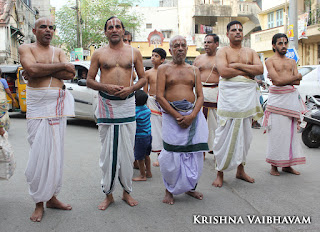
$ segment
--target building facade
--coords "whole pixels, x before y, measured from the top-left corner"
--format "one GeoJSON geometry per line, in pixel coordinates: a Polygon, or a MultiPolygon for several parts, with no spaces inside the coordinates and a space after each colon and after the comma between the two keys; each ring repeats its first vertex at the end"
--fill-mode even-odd
{"type": "Polygon", "coordinates": [[[32,29],[34,25],[36,12],[32,8],[30,0],[0,0],[0,64],[14,64],[19,63],[18,46],[23,43],[30,43],[35,41],[35,38],[32,32],[32,29]]]}
{"type": "MultiPolygon", "coordinates": [[[[262,0],[262,10],[258,15],[261,27],[262,30],[251,34],[251,47],[259,53],[266,59],[274,54],[272,50],[272,38],[275,33],[287,33],[289,26],[288,19],[289,1],[282,0],[274,1],[262,0]]],[[[300,39],[298,45],[298,52],[300,59],[298,63],[300,65],[313,65],[320,64],[320,23],[320,0],[297,0],[297,6],[298,16],[307,13],[308,17],[307,29],[305,34],[305,38],[300,39]]]]}

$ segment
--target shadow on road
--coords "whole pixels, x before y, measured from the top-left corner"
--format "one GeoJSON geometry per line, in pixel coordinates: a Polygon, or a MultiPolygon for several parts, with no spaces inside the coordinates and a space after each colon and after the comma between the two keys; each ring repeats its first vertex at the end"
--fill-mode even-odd
{"type": "Polygon", "coordinates": [[[72,118],[68,118],[67,123],[67,125],[73,125],[87,127],[92,127],[90,128],[96,127],[97,129],[97,126],[95,122],[93,121],[78,119],[72,118]]]}

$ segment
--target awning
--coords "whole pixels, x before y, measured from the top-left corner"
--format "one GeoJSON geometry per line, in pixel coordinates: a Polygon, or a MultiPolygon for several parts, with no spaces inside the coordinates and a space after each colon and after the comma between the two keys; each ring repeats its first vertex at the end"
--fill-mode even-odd
{"type": "Polygon", "coordinates": [[[20,65],[0,65],[0,66],[2,73],[16,73],[18,68],[22,66],[20,65]]]}
{"type": "Polygon", "coordinates": [[[23,38],[25,37],[24,34],[20,31],[21,30],[12,26],[10,26],[11,32],[11,37],[16,36],[17,36],[17,40],[18,40],[20,44],[23,43],[23,38]]]}

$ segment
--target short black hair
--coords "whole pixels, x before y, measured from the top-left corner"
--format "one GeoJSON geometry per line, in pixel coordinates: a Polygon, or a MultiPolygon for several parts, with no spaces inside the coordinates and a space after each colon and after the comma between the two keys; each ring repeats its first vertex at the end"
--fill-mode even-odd
{"type": "Polygon", "coordinates": [[[142,90],[137,90],[135,93],[135,98],[136,106],[142,106],[146,104],[148,98],[148,94],[146,93],[142,90]]]}
{"type": "Polygon", "coordinates": [[[167,54],[166,55],[166,51],[164,49],[160,48],[155,48],[155,50],[154,48],[152,52],[154,52],[160,55],[161,59],[165,59],[167,54]]]}
{"type": "MultiPolygon", "coordinates": [[[[287,39],[287,43],[288,42],[288,38],[286,34],[282,33],[278,33],[274,35],[272,39],[272,45],[275,45],[276,44],[278,39],[283,37],[287,39]]],[[[276,51],[274,50],[276,49],[272,48],[273,50],[274,53],[276,51]]]]}
{"type": "Polygon", "coordinates": [[[132,38],[132,36],[131,32],[130,32],[126,30],[125,31],[124,35],[130,35],[132,38]]]}
{"type": "Polygon", "coordinates": [[[111,16],[111,17],[107,19],[104,27],[104,31],[107,31],[107,25],[108,21],[114,18],[116,18],[120,20],[122,28],[125,29],[125,28],[122,21],[117,17],[115,16],[111,16]]]}
{"type": "Polygon", "coordinates": [[[210,33],[206,35],[205,38],[209,36],[212,36],[214,40],[214,44],[215,43],[219,42],[219,36],[218,35],[213,33],[210,33]]]}
{"type": "Polygon", "coordinates": [[[232,25],[238,24],[241,25],[242,29],[243,27],[242,23],[236,20],[234,21],[232,21],[228,23],[227,27],[227,31],[229,31],[232,25]]]}

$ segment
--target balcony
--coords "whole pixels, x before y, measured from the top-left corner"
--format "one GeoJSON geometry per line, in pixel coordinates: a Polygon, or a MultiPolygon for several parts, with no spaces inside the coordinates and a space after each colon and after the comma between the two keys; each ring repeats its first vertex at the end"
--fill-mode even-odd
{"type": "Polygon", "coordinates": [[[194,16],[217,16],[231,17],[232,15],[232,9],[230,5],[220,5],[216,4],[212,3],[214,4],[196,4],[195,7],[195,11],[194,16]]]}
{"type": "Polygon", "coordinates": [[[308,27],[309,26],[320,24],[320,4],[318,4],[315,8],[309,11],[308,27]]]}
{"type": "Polygon", "coordinates": [[[258,5],[254,2],[245,2],[239,1],[237,2],[238,6],[237,16],[244,17],[248,17],[252,15],[257,15],[261,10],[258,5]]]}

